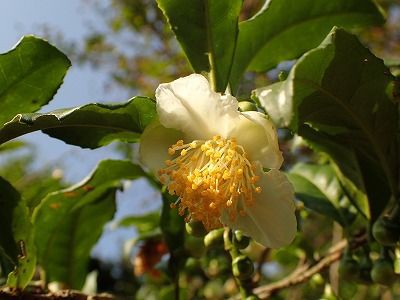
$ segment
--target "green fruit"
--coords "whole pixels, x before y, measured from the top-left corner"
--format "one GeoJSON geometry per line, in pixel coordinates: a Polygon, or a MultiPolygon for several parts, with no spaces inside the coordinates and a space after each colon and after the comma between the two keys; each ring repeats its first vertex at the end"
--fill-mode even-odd
{"type": "Polygon", "coordinates": [[[230,261],[227,260],[226,256],[220,256],[216,258],[212,258],[209,262],[207,268],[207,274],[211,277],[219,276],[220,275],[228,271],[230,266],[230,261]]]}
{"type": "Polygon", "coordinates": [[[197,272],[201,269],[201,265],[199,260],[194,258],[189,257],[186,261],[184,269],[185,269],[185,271],[192,274],[197,272]]]}
{"type": "Polygon", "coordinates": [[[191,220],[191,221],[185,224],[186,229],[187,233],[196,237],[204,237],[208,232],[201,221],[197,221],[191,220]]]}
{"type": "Polygon", "coordinates": [[[372,228],[372,233],[374,237],[381,245],[386,246],[393,246],[399,241],[400,235],[400,226],[387,219],[383,218],[379,218],[374,224],[372,228]]]}
{"type": "Polygon", "coordinates": [[[237,257],[232,261],[232,269],[233,275],[241,280],[245,280],[251,278],[254,272],[254,267],[253,263],[250,258],[247,257],[247,256],[241,255],[237,257]]]}
{"type": "Polygon", "coordinates": [[[235,247],[239,249],[243,249],[247,247],[248,246],[250,242],[250,238],[244,235],[243,234],[240,230],[236,230],[234,233],[233,243],[235,247]]]}
{"type": "Polygon", "coordinates": [[[242,101],[238,103],[239,109],[239,110],[243,112],[248,111],[257,111],[257,107],[253,102],[247,101],[242,101]]]}
{"type": "Polygon", "coordinates": [[[222,247],[224,243],[223,236],[224,232],[224,228],[221,228],[210,231],[204,238],[204,244],[207,248],[218,247],[222,247]]]}
{"type": "Polygon", "coordinates": [[[341,277],[343,280],[354,281],[359,277],[360,270],[359,263],[354,259],[350,256],[346,255],[341,259],[339,266],[339,273],[341,277]]]}
{"type": "Polygon", "coordinates": [[[247,297],[246,296],[246,300],[259,300],[260,298],[255,295],[251,295],[247,297]]]}
{"type": "Polygon", "coordinates": [[[396,280],[396,275],[394,272],[393,262],[389,260],[382,258],[381,258],[374,262],[373,267],[371,271],[371,277],[373,281],[373,282],[387,286],[391,286],[396,280]]]}

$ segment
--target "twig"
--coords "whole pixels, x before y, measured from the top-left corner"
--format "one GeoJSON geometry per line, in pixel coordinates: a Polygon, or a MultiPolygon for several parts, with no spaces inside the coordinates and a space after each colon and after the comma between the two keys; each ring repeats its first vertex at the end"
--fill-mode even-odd
{"type": "MultiPolygon", "coordinates": [[[[302,283],[310,279],[314,275],[320,272],[324,269],[328,267],[333,263],[338,260],[339,260],[348,244],[347,240],[344,239],[334,245],[330,248],[325,256],[312,263],[303,263],[298,266],[292,273],[283,279],[273,283],[258,287],[253,290],[253,293],[262,299],[266,299],[274,293],[282,289],[302,283]]],[[[353,250],[357,248],[364,244],[367,240],[367,236],[364,234],[357,236],[350,242],[350,246],[353,250]]]]}

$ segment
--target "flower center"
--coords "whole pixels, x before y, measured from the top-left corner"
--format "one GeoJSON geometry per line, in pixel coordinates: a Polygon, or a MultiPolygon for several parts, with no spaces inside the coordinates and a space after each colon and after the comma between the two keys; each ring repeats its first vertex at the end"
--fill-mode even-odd
{"type": "Polygon", "coordinates": [[[261,193],[261,187],[255,185],[260,178],[254,174],[255,164],[250,162],[243,147],[237,144],[235,139],[224,139],[215,135],[212,140],[196,140],[187,144],[180,140],[168,149],[168,153],[172,156],[172,160],[165,160],[166,168],[159,170],[158,174],[162,183],[166,185],[170,194],[179,196],[178,201],[171,207],[175,207],[179,202],[179,215],[188,214],[185,221],[194,220],[201,221],[208,230],[221,227],[220,217],[222,213],[227,212],[232,222],[236,219],[238,212],[244,216],[243,205],[250,206],[255,202],[253,193],[261,193]]]}

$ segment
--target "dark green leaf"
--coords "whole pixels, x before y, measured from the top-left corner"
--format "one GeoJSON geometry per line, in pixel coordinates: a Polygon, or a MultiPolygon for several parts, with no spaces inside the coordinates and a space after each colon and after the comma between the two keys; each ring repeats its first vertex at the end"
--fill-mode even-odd
{"type": "Polygon", "coordinates": [[[295,189],[296,195],[303,202],[306,207],[317,212],[330,217],[343,226],[346,226],[348,222],[347,217],[341,211],[344,206],[348,207],[351,202],[343,190],[337,178],[333,169],[330,165],[317,165],[298,163],[290,171],[288,175],[289,179],[292,183],[295,189]]]}
{"type": "Polygon", "coordinates": [[[0,242],[0,255],[3,255],[2,260],[2,267],[7,266],[4,271],[8,272],[13,264],[17,268],[9,274],[7,284],[12,287],[24,288],[28,284],[32,277],[36,266],[36,257],[35,248],[33,242],[33,235],[29,212],[25,204],[21,199],[20,194],[6,181],[0,177],[0,208],[0,225],[1,229],[0,242]]]}
{"type": "Polygon", "coordinates": [[[121,104],[105,104],[95,103],[69,109],[62,109],[47,113],[18,114],[9,122],[4,125],[0,130],[0,144],[17,137],[37,130],[41,130],[52,137],[60,139],[69,144],[76,145],[85,148],[95,148],[106,145],[116,140],[128,142],[136,142],[140,134],[155,115],[155,104],[151,99],[143,97],[136,97],[125,103],[121,104]]]}
{"type": "Polygon", "coordinates": [[[14,211],[18,204],[21,200],[20,195],[12,186],[9,182],[0,177],[0,208],[1,206],[0,215],[0,226],[1,230],[0,241],[0,246],[3,250],[3,254],[7,257],[7,259],[15,264],[17,263],[17,258],[18,252],[16,243],[14,239],[12,226],[13,222],[13,215],[14,211]]]}
{"type": "MultiPolygon", "coordinates": [[[[372,208],[377,205],[386,205],[381,202],[369,203],[362,171],[354,150],[346,145],[340,144],[334,141],[329,135],[313,130],[307,126],[302,126],[298,133],[306,140],[307,143],[314,151],[326,154],[331,160],[331,164],[344,189],[346,190],[350,200],[362,215],[370,219],[371,217],[371,212],[376,211],[372,208]]],[[[375,219],[373,215],[371,219],[375,219]]]]}
{"type": "Polygon", "coordinates": [[[146,234],[155,230],[159,227],[160,219],[160,213],[158,212],[154,212],[139,216],[129,216],[123,219],[118,222],[118,226],[123,227],[135,226],[138,231],[140,235],[146,234]]]}
{"type": "Polygon", "coordinates": [[[14,219],[13,226],[14,238],[18,245],[19,252],[17,268],[8,275],[7,284],[8,286],[18,288],[25,288],[31,280],[35,272],[37,259],[33,228],[32,226],[30,213],[27,207],[23,201],[21,201],[14,211],[14,219]]]}
{"type": "Polygon", "coordinates": [[[11,118],[20,112],[34,112],[51,100],[61,84],[66,73],[71,64],[68,58],[56,48],[44,40],[31,36],[26,36],[17,44],[15,48],[8,52],[0,55],[0,124],[7,122],[11,118]]]}
{"type": "Polygon", "coordinates": [[[184,217],[178,214],[178,209],[171,208],[171,204],[175,202],[177,198],[168,194],[167,192],[163,192],[163,203],[161,216],[160,223],[161,230],[163,234],[170,252],[169,269],[170,274],[175,280],[179,270],[180,266],[185,259],[185,257],[182,252],[184,248],[185,230],[185,226],[184,217]]]}
{"type": "Polygon", "coordinates": [[[254,71],[265,71],[273,68],[280,62],[297,58],[305,52],[317,46],[329,32],[334,25],[349,28],[361,27],[383,23],[384,19],[380,10],[372,0],[332,0],[328,1],[320,0],[272,0],[266,1],[262,10],[255,16],[249,20],[240,23],[237,47],[232,70],[230,84],[236,89],[238,82],[247,68],[254,71]]]}
{"type": "MultiPolygon", "coordinates": [[[[398,119],[397,106],[391,99],[387,92],[393,81],[392,76],[381,60],[377,58],[358,41],[356,37],[336,27],[319,47],[305,54],[296,64],[291,71],[288,78],[278,91],[259,93],[260,103],[269,103],[263,107],[268,111],[279,111],[279,119],[292,130],[305,138],[315,149],[329,154],[339,169],[338,173],[346,177],[357,190],[367,194],[371,207],[371,212],[374,217],[380,213],[378,206],[383,208],[389,199],[391,191],[395,193],[398,174],[396,131],[398,119]]],[[[359,208],[366,205],[359,203],[359,208]]]]}
{"type": "Polygon", "coordinates": [[[105,160],[101,162],[91,176],[80,183],[67,189],[49,194],[36,209],[33,218],[39,262],[46,272],[47,280],[63,282],[72,288],[81,289],[87,274],[87,265],[91,249],[102,233],[104,224],[112,218],[115,210],[115,192],[121,185],[121,179],[135,179],[142,176],[146,176],[145,172],[138,166],[128,161],[105,160]]]}
{"type": "Polygon", "coordinates": [[[224,92],[228,82],[233,57],[235,49],[238,29],[238,19],[243,0],[194,0],[190,1],[184,0],[157,0],[158,3],[188,58],[195,72],[212,71],[216,91],[224,92]]]}

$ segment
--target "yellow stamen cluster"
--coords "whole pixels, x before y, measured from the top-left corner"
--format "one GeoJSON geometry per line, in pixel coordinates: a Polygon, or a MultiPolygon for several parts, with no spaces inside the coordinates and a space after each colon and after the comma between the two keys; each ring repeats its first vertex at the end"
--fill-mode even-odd
{"type": "Polygon", "coordinates": [[[182,139],[168,149],[168,153],[172,156],[171,160],[165,160],[166,168],[159,170],[158,174],[162,183],[166,185],[170,194],[179,196],[179,215],[187,214],[186,221],[193,220],[201,221],[208,230],[214,229],[222,226],[219,219],[224,210],[233,222],[236,218],[238,213],[244,215],[243,205],[250,206],[255,202],[254,193],[261,193],[261,187],[255,185],[260,178],[254,174],[255,166],[248,159],[245,151],[242,146],[238,145],[235,139],[224,139],[215,135],[211,141],[196,140],[185,145],[182,139]]]}

